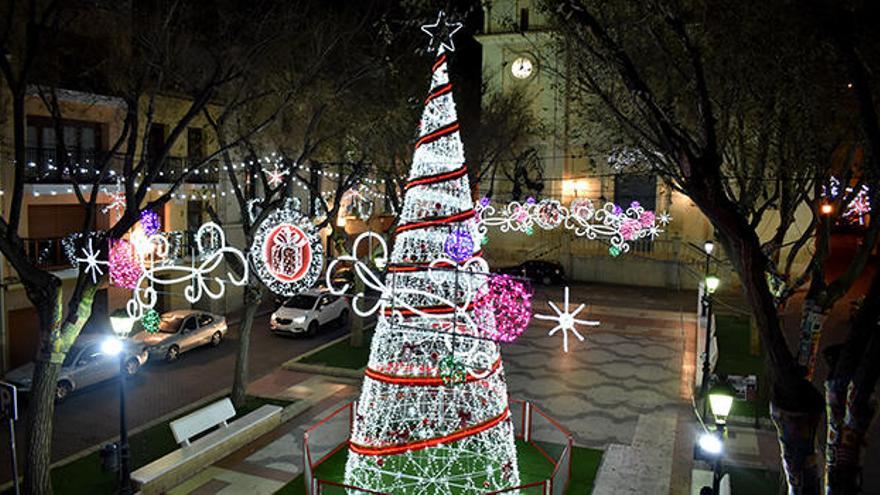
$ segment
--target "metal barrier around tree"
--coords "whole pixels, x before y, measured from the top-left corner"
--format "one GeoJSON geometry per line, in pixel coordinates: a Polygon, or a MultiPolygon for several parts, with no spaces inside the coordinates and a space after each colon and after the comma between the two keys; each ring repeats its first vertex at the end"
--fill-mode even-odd
{"type": "MultiPolygon", "coordinates": [[[[526,401],[510,399],[511,419],[514,425],[517,439],[529,443],[553,465],[552,475],[548,478],[497,491],[487,492],[487,494],[552,495],[564,494],[569,482],[571,470],[572,440],[570,432],[536,406],[526,401]]],[[[304,478],[309,495],[328,495],[358,493],[384,495],[383,493],[342,484],[338,482],[321,478],[319,466],[332,456],[348,446],[356,402],[350,402],[329,413],[305,431],[303,439],[304,478]]]]}

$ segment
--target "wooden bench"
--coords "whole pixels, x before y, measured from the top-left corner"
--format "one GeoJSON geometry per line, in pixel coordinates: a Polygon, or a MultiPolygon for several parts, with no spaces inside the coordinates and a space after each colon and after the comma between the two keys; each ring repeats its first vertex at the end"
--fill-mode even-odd
{"type": "Polygon", "coordinates": [[[275,405],[265,405],[234,421],[229,422],[237,413],[228,397],[168,423],[180,448],[132,472],[132,479],[142,494],[157,494],[166,492],[226,456],[280,425],[282,408],[275,405]],[[216,429],[195,440],[193,438],[216,427],[216,429]]]}

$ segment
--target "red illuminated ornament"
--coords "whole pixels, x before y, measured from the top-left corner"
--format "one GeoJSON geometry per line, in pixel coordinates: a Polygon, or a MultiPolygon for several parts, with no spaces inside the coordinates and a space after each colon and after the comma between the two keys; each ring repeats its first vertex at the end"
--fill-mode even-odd
{"type": "Polygon", "coordinates": [[[264,257],[267,269],[277,279],[284,282],[295,282],[304,276],[311,261],[311,249],[306,234],[296,226],[289,224],[282,224],[270,231],[266,238],[264,249],[264,257]]]}

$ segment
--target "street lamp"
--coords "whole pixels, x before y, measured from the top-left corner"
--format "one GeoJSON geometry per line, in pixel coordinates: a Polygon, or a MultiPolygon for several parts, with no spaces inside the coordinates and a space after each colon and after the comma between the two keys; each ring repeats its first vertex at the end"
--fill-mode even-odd
{"type": "Polygon", "coordinates": [[[716,425],[725,425],[733,404],[734,396],[727,387],[713,387],[709,394],[709,400],[710,408],[716,420],[716,425]]]}
{"type": "Polygon", "coordinates": [[[703,248],[706,255],[705,275],[708,276],[710,269],[711,255],[714,250],[714,242],[711,240],[706,240],[704,243],[703,248]]]}
{"type": "Polygon", "coordinates": [[[713,457],[712,467],[713,475],[713,480],[712,493],[716,495],[719,493],[721,477],[722,477],[721,460],[721,456],[723,452],[723,442],[725,435],[726,420],[729,415],[733,402],[734,396],[729,387],[725,385],[713,387],[708,396],[711,411],[715,419],[715,432],[707,432],[702,435],[699,441],[700,448],[705,452],[713,457]]]}
{"type": "Polygon", "coordinates": [[[120,407],[119,411],[120,427],[119,455],[120,467],[119,493],[125,495],[132,494],[130,455],[126,419],[126,412],[125,405],[126,401],[125,378],[126,374],[125,370],[126,352],[124,352],[124,341],[129,335],[133,327],[135,319],[129,316],[126,311],[120,310],[113,313],[110,317],[111,324],[115,337],[110,337],[102,343],[102,350],[109,355],[118,355],[119,361],[119,399],[120,407]]]}
{"type": "Polygon", "coordinates": [[[708,383],[710,368],[710,361],[712,330],[712,296],[718,288],[720,284],[720,280],[717,276],[707,274],[704,280],[705,294],[704,292],[702,303],[705,310],[706,322],[706,333],[704,357],[702,368],[702,378],[700,390],[700,396],[703,400],[702,407],[702,415],[705,419],[706,414],[708,383]]]}
{"type": "Polygon", "coordinates": [[[718,288],[720,284],[720,279],[715,275],[707,275],[705,278],[705,285],[707,294],[712,295],[718,288]]]}

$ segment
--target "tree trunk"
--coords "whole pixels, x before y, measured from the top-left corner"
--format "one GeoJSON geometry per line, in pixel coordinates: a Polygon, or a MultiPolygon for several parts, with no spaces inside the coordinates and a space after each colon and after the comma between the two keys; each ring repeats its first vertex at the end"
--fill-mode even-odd
{"type": "Polygon", "coordinates": [[[816,446],[816,434],[822,415],[818,412],[799,412],[786,411],[771,403],[770,408],[772,418],[776,427],[782,455],[783,467],[786,474],[789,495],[819,495],[821,491],[821,478],[817,459],[816,446]]]}
{"type": "Polygon", "coordinates": [[[824,324],[827,317],[827,309],[818,304],[813,300],[808,298],[804,300],[802,313],[800,337],[798,351],[798,364],[804,368],[805,372],[805,379],[812,380],[815,369],[819,346],[819,342],[824,324]]]}
{"type": "Polygon", "coordinates": [[[239,343],[237,351],[233,385],[231,399],[236,408],[242,407],[246,400],[248,380],[250,337],[254,319],[262,300],[262,291],[258,286],[249,284],[244,289],[244,312],[239,331],[239,343]]]}
{"type": "Polygon", "coordinates": [[[50,472],[52,436],[55,405],[55,396],[58,379],[60,372],[60,363],[42,357],[37,360],[33,378],[30,401],[31,405],[26,420],[25,428],[26,432],[26,452],[24,493],[39,494],[52,494],[50,472]]]}
{"type": "Polygon", "coordinates": [[[827,416],[828,420],[826,446],[826,494],[847,495],[861,493],[861,456],[867,430],[874,415],[875,409],[872,404],[865,407],[858,407],[856,396],[861,393],[852,381],[841,379],[826,380],[827,416]]]}

